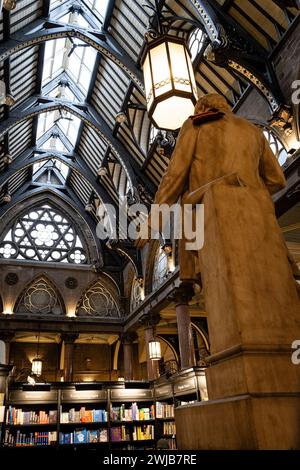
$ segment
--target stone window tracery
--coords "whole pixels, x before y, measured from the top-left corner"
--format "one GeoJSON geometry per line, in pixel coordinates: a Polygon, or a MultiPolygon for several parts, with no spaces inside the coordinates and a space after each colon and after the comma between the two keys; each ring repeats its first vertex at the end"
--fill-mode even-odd
{"type": "Polygon", "coordinates": [[[45,203],[44,205],[38,208],[34,208],[17,219],[12,227],[1,240],[0,245],[0,258],[11,259],[57,262],[79,264],[83,264],[87,262],[87,255],[80,238],[75,229],[74,225],[63,215],[45,203]]]}
{"type": "Polygon", "coordinates": [[[155,255],[154,268],[152,280],[152,288],[155,289],[159,287],[166,279],[168,274],[168,257],[167,255],[161,247],[160,246],[155,255]]]}
{"type": "Polygon", "coordinates": [[[79,303],[77,310],[77,315],[87,315],[101,317],[114,317],[119,318],[121,315],[120,308],[112,294],[102,283],[101,281],[97,281],[97,282],[85,291],[79,303]]]}

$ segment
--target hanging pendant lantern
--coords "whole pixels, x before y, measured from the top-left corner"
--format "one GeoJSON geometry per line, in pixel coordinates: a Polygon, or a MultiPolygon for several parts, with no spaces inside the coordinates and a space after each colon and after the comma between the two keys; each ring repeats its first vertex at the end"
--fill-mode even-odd
{"type": "Polygon", "coordinates": [[[160,343],[158,339],[154,339],[154,340],[149,341],[149,358],[152,360],[160,360],[161,358],[161,347],[160,343]]]}
{"type": "Polygon", "coordinates": [[[167,35],[163,35],[148,43],[145,54],[142,60],[148,115],[158,129],[173,130],[179,129],[185,120],[194,113],[194,106],[197,100],[197,88],[190,56],[183,39],[167,35]]]}
{"type": "Polygon", "coordinates": [[[41,376],[42,372],[42,360],[38,357],[37,357],[33,359],[32,364],[32,370],[31,368],[32,374],[33,374],[37,376],[41,376]]]}

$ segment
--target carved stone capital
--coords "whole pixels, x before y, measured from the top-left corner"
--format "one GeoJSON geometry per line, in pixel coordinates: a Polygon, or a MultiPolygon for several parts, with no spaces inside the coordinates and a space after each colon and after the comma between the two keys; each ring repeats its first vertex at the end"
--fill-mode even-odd
{"type": "Polygon", "coordinates": [[[131,331],[124,333],[120,335],[120,340],[122,341],[123,345],[124,343],[131,344],[136,340],[137,340],[138,336],[136,332],[129,332],[131,331]]]}
{"type": "Polygon", "coordinates": [[[0,340],[1,340],[7,343],[7,342],[11,342],[14,338],[15,334],[13,331],[0,331],[0,340]]]}
{"type": "Polygon", "coordinates": [[[65,342],[64,343],[72,344],[78,339],[79,335],[78,333],[62,333],[61,336],[61,340],[65,342]]]}
{"type": "Polygon", "coordinates": [[[176,306],[181,305],[188,305],[188,304],[194,295],[194,291],[193,284],[191,283],[181,283],[181,285],[169,296],[169,300],[170,300],[174,302],[176,306]]]}
{"type": "Polygon", "coordinates": [[[155,326],[159,323],[161,318],[160,314],[156,313],[150,314],[152,313],[148,314],[147,314],[141,317],[139,321],[144,327],[151,327],[155,326]]]}

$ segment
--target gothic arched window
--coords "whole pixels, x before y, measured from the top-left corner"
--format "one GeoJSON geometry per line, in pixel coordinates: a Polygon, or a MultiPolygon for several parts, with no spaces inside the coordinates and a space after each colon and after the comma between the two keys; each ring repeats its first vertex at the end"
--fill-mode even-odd
{"type": "Polygon", "coordinates": [[[285,163],[287,158],[288,158],[288,154],[283,144],[273,131],[271,129],[267,127],[263,127],[263,132],[274,154],[278,160],[278,161],[281,166],[285,163]]]}
{"type": "Polygon", "coordinates": [[[0,257],[8,259],[11,258],[23,260],[58,262],[79,264],[83,264],[87,262],[87,254],[73,224],[63,215],[49,205],[46,204],[38,208],[34,208],[18,218],[15,222],[13,226],[0,241],[0,257]]]}
{"type": "Polygon", "coordinates": [[[153,274],[152,281],[152,288],[155,289],[159,287],[166,279],[168,274],[168,257],[167,255],[161,247],[160,246],[156,253],[155,257],[153,274]]]}
{"type": "Polygon", "coordinates": [[[79,302],[77,309],[77,315],[88,315],[102,317],[120,317],[121,315],[119,306],[116,301],[111,292],[99,281],[98,281],[85,291],[82,297],[79,302]]]}
{"type": "Polygon", "coordinates": [[[31,283],[20,296],[16,303],[15,313],[27,313],[43,315],[46,314],[60,315],[64,313],[64,309],[62,300],[58,292],[48,279],[42,276],[31,283]]]}
{"type": "Polygon", "coordinates": [[[141,283],[139,279],[135,278],[133,281],[131,291],[131,300],[130,304],[131,310],[134,310],[140,303],[143,299],[142,288],[141,283]]]}
{"type": "Polygon", "coordinates": [[[189,37],[188,42],[189,49],[191,54],[191,58],[193,62],[197,56],[200,52],[203,46],[206,36],[204,32],[199,28],[195,28],[192,32],[189,37]]]}

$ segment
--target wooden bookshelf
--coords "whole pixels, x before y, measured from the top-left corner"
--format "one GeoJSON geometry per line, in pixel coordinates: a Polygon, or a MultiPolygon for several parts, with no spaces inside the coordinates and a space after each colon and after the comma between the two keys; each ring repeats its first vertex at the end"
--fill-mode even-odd
{"type": "Polygon", "coordinates": [[[162,438],[168,439],[170,448],[176,448],[176,442],[175,411],[177,406],[201,399],[198,376],[200,377],[200,372],[194,368],[179,373],[167,379],[163,377],[153,384],[145,383],[122,382],[68,383],[39,384],[32,386],[25,384],[16,384],[10,389],[5,402],[5,410],[4,423],[0,424],[1,430],[1,446],[16,446],[18,436],[18,447],[74,447],[78,446],[99,447],[108,450],[112,447],[117,448],[131,449],[140,448],[144,445],[148,450],[155,449],[158,440],[162,438]],[[34,412],[38,417],[41,410],[45,413],[44,417],[50,414],[51,410],[56,412],[56,422],[34,423],[15,422],[7,417],[8,410],[13,408],[20,409],[25,412],[34,412]],[[122,407],[121,420],[117,411],[122,407]],[[83,439],[81,443],[78,438],[83,439]],[[62,437],[67,435],[66,439],[62,437]]]}

